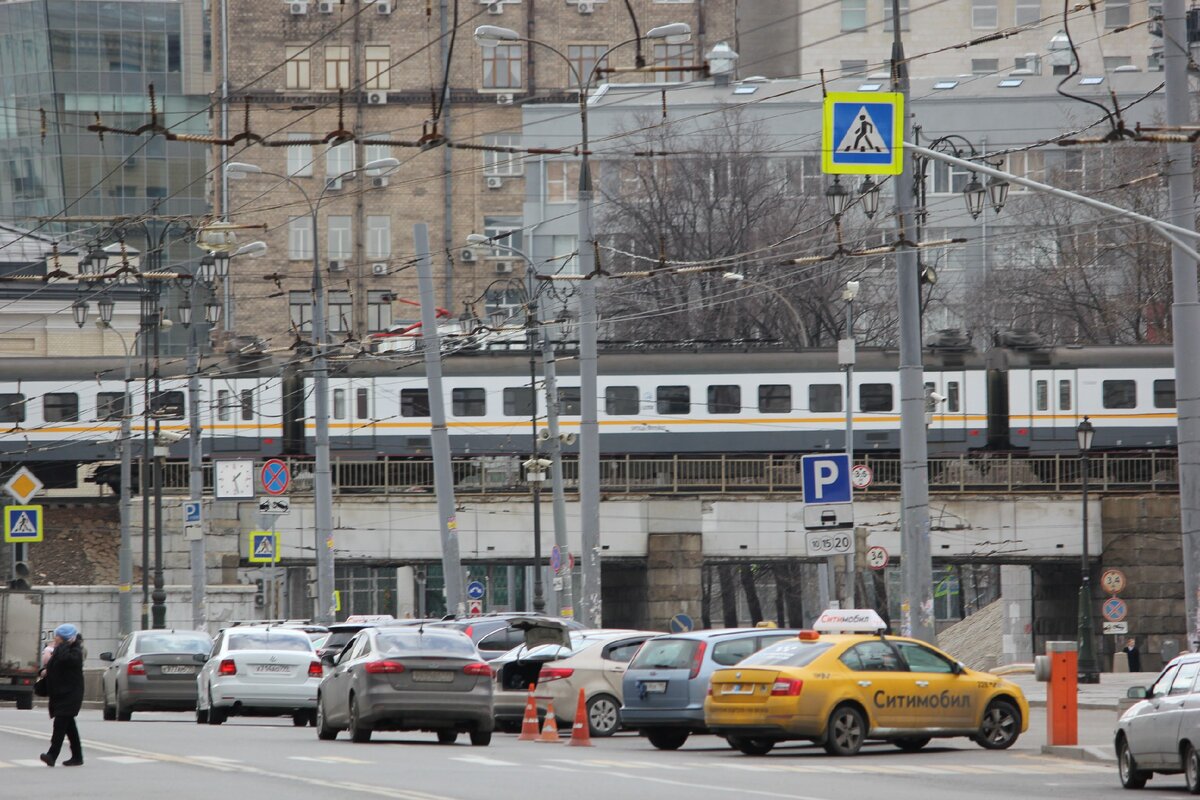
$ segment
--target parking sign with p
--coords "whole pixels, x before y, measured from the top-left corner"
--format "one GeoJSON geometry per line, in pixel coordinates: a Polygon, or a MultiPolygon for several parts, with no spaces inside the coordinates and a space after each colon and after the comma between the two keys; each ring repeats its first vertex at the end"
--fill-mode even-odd
{"type": "Polygon", "coordinates": [[[804,502],[808,504],[827,504],[848,503],[852,501],[849,458],[845,453],[840,454],[822,454],[806,455],[802,457],[802,478],[804,502]]]}

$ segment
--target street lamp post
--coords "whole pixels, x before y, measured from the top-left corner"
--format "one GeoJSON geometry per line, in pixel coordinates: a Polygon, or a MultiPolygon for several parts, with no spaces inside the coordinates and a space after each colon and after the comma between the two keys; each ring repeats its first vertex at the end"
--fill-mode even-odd
{"type": "Polygon", "coordinates": [[[1089,419],[1086,415],[1076,429],[1081,462],[1081,492],[1082,496],[1081,583],[1078,602],[1078,628],[1077,635],[1079,646],[1078,679],[1080,683],[1099,683],[1099,668],[1094,641],[1090,579],[1088,497],[1089,485],[1089,457],[1095,430],[1089,419]]]}
{"type": "Polygon", "coordinates": [[[302,185],[289,176],[264,170],[257,165],[240,162],[226,163],[225,172],[232,174],[262,174],[285,181],[298,191],[304,199],[310,210],[312,270],[311,277],[315,432],[314,447],[314,486],[315,554],[317,573],[317,587],[314,620],[323,625],[334,620],[334,551],[332,515],[332,488],[329,434],[329,374],[325,351],[326,334],[323,277],[319,258],[318,215],[320,206],[330,188],[339,185],[342,179],[353,177],[360,171],[396,169],[401,163],[393,157],[370,161],[359,168],[346,171],[328,180],[314,201],[302,185]]]}

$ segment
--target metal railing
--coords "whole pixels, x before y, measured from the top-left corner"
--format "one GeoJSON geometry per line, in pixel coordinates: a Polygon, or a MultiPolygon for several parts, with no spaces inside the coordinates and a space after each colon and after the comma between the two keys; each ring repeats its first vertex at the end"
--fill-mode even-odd
{"type": "MultiPolygon", "coordinates": [[[[601,459],[601,490],[608,495],[681,494],[801,494],[800,455],[771,455],[727,457],[606,457],[601,459]]],[[[1018,454],[991,454],[929,459],[929,490],[938,493],[1038,493],[1080,491],[1082,461],[1075,455],[1025,457],[1018,454]]],[[[433,460],[361,461],[335,460],[332,465],[334,492],[340,495],[396,495],[433,493],[433,460]]],[[[1174,452],[1126,454],[1094,454],[1089,460],[1089,488],[1101,492],[1178,492],[1178,461],[1174,452]]],[[[528,493],[521,466],[522,456],[477,456],[452,462],[456,494],[512,495],[528,493]]],[[[864,455],[855,460],[873,470],[873,483],[859,493],[884,494],[899,492],[900,458],[864,455]]],[[[312,461],[303,459],[287,459],[293,476],[292,495],[304,495],[312,493],[312,461]]],[[[187,492],[187,462],[167,462],[163,488],[170,493],[187,492]]],[[[563,460],[565,487],[568,492],[578,491],[578,466],[575,460],[563,460]]],[[[211,492],[211,461],[204,464],[205,488],[211,492]]]]}

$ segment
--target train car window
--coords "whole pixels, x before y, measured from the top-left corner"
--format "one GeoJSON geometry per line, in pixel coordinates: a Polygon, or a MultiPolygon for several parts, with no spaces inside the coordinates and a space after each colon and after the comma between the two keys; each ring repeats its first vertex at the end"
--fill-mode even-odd
{"type": "Polygon", "coordinates": [[[859,389],[859,410],[863,412],[875,412],[892,411],[894,406],[892,385],[884,383],[862,384],[859,389]]]}
{"type": "Polygon", "coordinates": [[[228,421],[230,417],[230,391],[226,390],[218,390],[217,395],[217,416],[219,421],[228,421]]]}
{"type": "Polygon", "coordinates": [[[1069,380],[1059,380],[1059,410],[1070,410],[1072,406],[1072,395],[1071,384],[1069,380]]]}
{"type": "Polygon", "coordinates": [[[402,389],[400,395],[401,417],[430,417],[430,411],[428,389],[402,389]]]}
{"type": "Polygon", "coordinates": [[[762,413],[790,413],[792,409],[792,401],[791,386],[786,384],[776,384],[772,385],[759,385],[758,390],[758,410],[762,413]]]}
{"type": "Polygon", "coordinates": [[[43,399],[44,420],[48,422],[71,421],[77,421],[79,416],[79,406],[78,395],[74,393],[47,393],[43,399]]]}
{"type": "Polygon", "coordinates": [[[690,396],[690,387],[678,385],[660,386],[656,389],[657,400],[657,412],[661,414],[689,414],[691,409],[690,396]]]}
{"type": "Polygon", "coordinates": [[[242,421],[250,421],[254,419],[254,403],[253,390],[246,389],[240,391],[240,416],[242,421]]]}
{"type": "Polygon", "coordinates": [[[98,392],[97,397],[96,418],[100,420],[120,420],[125,414],[125,398],[123,392],[98,392]]]}
{"type": "Polygon", "coordinates": [[[1045,411],[1049,409],[1048,388],[1048,381],[1044,380],[1039,380],[1035,382],[1035,396],[1036,410],[1045,411]]]}
{"type": "Polygon", "coordinates": [[[605,394],[606,406],[606,414],[610,416],[637,415],[639,408],[639,395],[637,386],[611,386],[606,388],[605,394]]]}
{"type": "Polygon", "coordinates": [[[1160,379],[1153,382],[1154,406],[1157,408],[1175,408],[1176,404],[1175,383],[1175,379],[1160,379]]]}
{"type": "Polygon", "coordinates": [[[950,381],[946,383],[947,393],[946,410],[949,412],[960,412],[960,383],[956,381],[950,381]]]}
{"type": "Polygon", "coordinates": [[[581,398],[580,387],[558,387],[558,392],[559,412],[560,416],[579,416],[581,413],[581,398]]]}
{"type": "Polygon", "coordinates": [[[482,388],[458,388],[452,390],[452,413],[458,417],[484,416],[486,412],[486,391],[482,388]]]}
{"type": "Polygon", "coordinates": [[[371,415],[370,410],[370,397],[368,388],[357,388],[355,397],[356,401],[356,406],[355,413],[357,419],[364,420],[370,419],[371,415]]]}
{"type": "Polygon", "coordinates": [[[534,414],[533,391],[526,387],[513,387],[503,389],[503,412],[505,416],[513,416],[528,417],[534,414]]]}
{"type": "Polygon", "coordinates": [[[709,385],[707,389],[707,405],[709,414],[741,414],[741,391],[739,386],[733,385],[709,385]]]}
{"type": "Polygon", "coordinates": [[[1109,409],[1131,409],[1136,407],[1136,383],[1132,380],[1104,380],[1102,384],[1102,395],[1103,407],[1109,409]]]}
{"type": "Polygon", "coordinates": [[[842,387],[836,384],[811,384],[809,388],[809,410],[813,412],[841,412],[843,408],[842,387]]]}
{"type": "Polygon", "coordinates": [[[151,416],[162,419],[184,419],[185,400],[183,391],[166,391],[151,395],[150,402],[150,408],[151,416]]]}
{"type": "Polygon", "coordinates": [[[336,419],[346,419],[347,414],[346,401],[346,393],[344,389],[333,389],[333,417],[336,419]]]}
{"type": "Polygon", "coordinates": [[[18,393],[4,393],[0,395],[0,422],[13,423],[23,422],[26,418],[25,405],[25,395],[18,393]]]}

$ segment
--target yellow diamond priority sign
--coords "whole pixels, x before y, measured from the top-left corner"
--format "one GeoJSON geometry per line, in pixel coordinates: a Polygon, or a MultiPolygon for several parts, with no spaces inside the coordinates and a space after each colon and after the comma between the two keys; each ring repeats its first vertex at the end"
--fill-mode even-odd
{"type": "Polygon", "coordinates": [[[20,503],[26,503],[42,490],[44,485],[27,467],[20,467],[4,485],[4,489],[20,503]]]}

